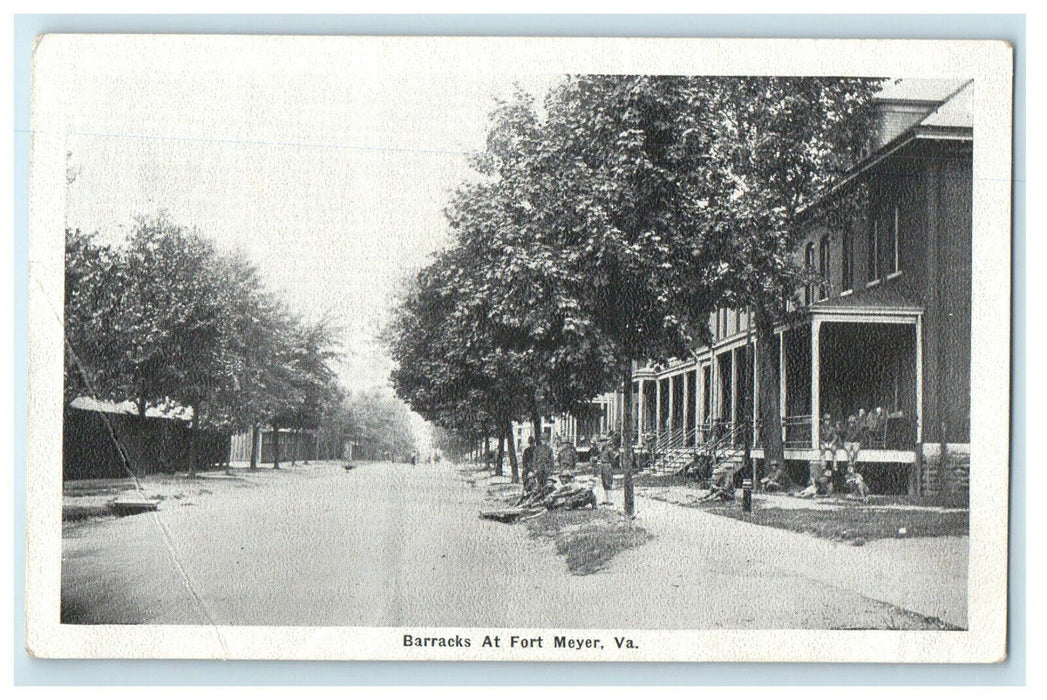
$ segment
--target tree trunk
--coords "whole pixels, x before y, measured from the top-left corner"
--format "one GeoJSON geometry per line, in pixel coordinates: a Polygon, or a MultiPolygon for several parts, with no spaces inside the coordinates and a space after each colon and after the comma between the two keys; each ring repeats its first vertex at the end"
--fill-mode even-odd
{"type": "Polygon", "coordinates": [[[291,453],[291,467],[296,466],[300,440],[300,431],[295,430],[290,434],[293,439],[291,453]]]}
{"type": "Polygon", "coordinates": [[[260,430],[259,424],[253,424],[251,430],[250,468],[250,470],[257,470],[258,466],[260,430]]]}
{"type": "Polygon", "coordinates": [[[777,337],[774,331],[774,320],[766,310],[756,306],[754,312],[756,338],[761,351],[757,353],[757,361],[759,376],[759,413],[761,421],[760,432],[764,453],[765,474],[780,485],[789,481],[784,466],[784,454],[782,436],[782,422],[780,406],[780,388],[779,373],[773,361],[778,349],[777,337]]]}
{"type": "Polygon", "coordinates": [[[140,397],[136,402],[137,409],[138,411],[138,415],[143,419],[146,417],[147,403],[146,399],[144,397],[140,397]]]}
{"type": "Polygon", "coordinates": [[[542,439],[542,421],[538,406],[537,398],[536,397],[532,399],[531,412],[531,419],[534,439],[536,443],[542,439]]]}
{"type": "Polygon", "coordinates": [[[279,432],[279,428],[275,425],[272,426],[273,434],[272,446],[273,452],[273,469],[280,469],[280,455],[279,432]]]}
{"type": "Polygon", "coordinates": [[[189,432],[189,478],[195,478],[197,469],[196,441],[197,427],[199,424],[199,415],[197,407],[191,406],[193,418],[189,432]]]}
{"type": "Polygon", "coordinates": [[[508,451],[511,473],[511,481],[514,485],[520,482],[520,477],[518,461],[515,446],[515,442],[511,427],[511,423],[507,420],[504,430],[507,435],[508,451]]]}
{"type": "Polygon", "coordinates": [[[497,457],[494,469],[495,476],[503,477],[503,466],[505,453],[506,431],[504,428],[500,432],[498,446],[497,457]]]}
{"type": "Polygon", "coordinates": [[[632,478],[633,456],[632,418],[633,414],[632,375],[632,362],[627,360],[623,365],[621,378],[623,394],[621,444],[621,462],[623,466],[623,488],[624,510],[625,514],[630,517],[634,515],[635,509],[635,498],[632,478]]]}

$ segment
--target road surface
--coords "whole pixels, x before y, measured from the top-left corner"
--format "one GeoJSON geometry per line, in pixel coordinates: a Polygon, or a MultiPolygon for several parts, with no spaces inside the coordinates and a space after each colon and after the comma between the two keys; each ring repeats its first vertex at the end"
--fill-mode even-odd
{"type": "MultiPolygon", "coordinates": [[[[655,536],[648,545],[620,554],[606,570],[587,576],[572,576],[550,542],[531,540],[524,526],[479,520],[485,490],[455,465],[364,464],[348,473],[335,463],[320,463],[276,471],[241,472],[237,478],[210,478],[165,499],[156,513],[67,524],[63,535],[62,616],[66,623],[376,626],[445,626],[688,629],[788,628],[888,628],[922,626],[919,620],[834,572],[830,576],[810,562],[792,563],[753,532],[769,530],[692,510],[640,499],[639,519],[655,536]]],[[[852,555],[832,543],[821,543],[814,552],[818,561],[852,555]]],[[[811,540],[793,533],[782,533],[795,547],[811,540]]]]}

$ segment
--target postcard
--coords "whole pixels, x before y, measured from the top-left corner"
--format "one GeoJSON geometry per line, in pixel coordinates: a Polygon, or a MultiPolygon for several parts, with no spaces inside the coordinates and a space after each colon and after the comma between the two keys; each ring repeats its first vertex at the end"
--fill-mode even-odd
{"type": "Polygon", "coordinates": [[[1007,658],[1012,51],[1006,42],[958,41],[107,35],[40,35],[33,56],[30,183],[26,647],[34,657],[536,661],[762,661],[992,663],[1007,658]]]}

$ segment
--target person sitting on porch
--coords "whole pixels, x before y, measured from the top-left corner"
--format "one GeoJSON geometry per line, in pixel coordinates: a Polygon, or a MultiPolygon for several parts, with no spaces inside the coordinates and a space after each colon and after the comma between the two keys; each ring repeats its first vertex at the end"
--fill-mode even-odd
{"type": "Polygon", "coordinates": [[[852,415],[847,418],[847,423],[842,432],[843,446],[846,452],[849,469],[856,465],[861,445],[862,430],[856,416],[852,415]]]}
{"type": "Polygon", "coordinates": [[[829,469],[829,463],[831,460],[833,473],[837,472],[837,453],[841,445],[839,430],[839,423],[833,423],[830,413],[825,413],[821,421],[820,432],[821,457],[826,469],[829,469]]]}
{"type": "Polygon", "coordinates": [[[801,491],[796,494],[799,498],[811,498],[818,495],[827,495],[831,494],[832,485],[831,480],[832,470],[820,459],[818,460],[813,460],[809,462],[809,480],[807,486],[801,491]]]}
{"type": "Polygon", "coordinates": [[[737,465],[729,461],[718,466],[714,471],[711,479],[709,492],[702,500],[714,500],[729,501],[734,499],[734,477],[737,470],[737,465]]]}
{"type": "Polygon", "coordinates": [[[887,415],[882,406],[877,406],[875,410],[869,414],[868,420],[870,444],[879,449],[885,449],[885,433],[886,429],[887,415]]]}
{"type": "Polygon", "coordinates": [[[847,472],[846,481],[846,485],[850,492],[848,497],[863,500],[868,496],[869,492],[868,486],[860,472],[858,472],[854,463],[849,462],[847,472]]]}
{"type": "Polygon", "coordinates": [[[784,482],[788,479],[779,463],[773,460],[769,466],[768,475],[761,479],[761,483],[765,491],[770,492],[782,491],[785,487],[784,482]]]}

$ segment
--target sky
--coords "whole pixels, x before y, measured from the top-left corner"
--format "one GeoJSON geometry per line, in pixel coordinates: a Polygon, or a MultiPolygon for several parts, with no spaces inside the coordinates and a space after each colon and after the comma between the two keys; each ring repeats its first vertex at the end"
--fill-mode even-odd
{"type": "Polygon", "coordinates": [[[65,188],[66,225],[119,241],[134,225],[134,216],[165,211],[174,222],[197,228],[224,250],[241,250],[258,266],[271,291],[309,318],[327,317],[341,330],[346,355],[339,374],[349,389],[386,384],[391,366],[377,339],[400,281],[448,240],[443,211],[454,188],[472,176],[466,155],[483,148],[488,116],[496,97],[510,97],[516,83],[536,95],[544,92],[557,76],[488,70],[456,71],[427,55],[397,56],[339,41],[184,37],[99,38],[62,47],[67,72],[62,84],[61,115],[49,115],[48,125],[59,125],[76,179],[65,188]]]}
{"type": "MultiPolygon", "coordinates": [[[[448,241],[443,211],[453,190],[472,176],[467,155],[482,149],[494,98],[511,96],[515,85],[541,96],[558,77],[564,61],[551,44],[476,44],[464,38],[450,45],[377,38],[81,35],[38,45],[34,67],[48,79],[34,82],[34,103],[47,106],[33,114],[36,141],[60,139],[76,177],[64,190],[65,225],[119,240],[134,226],[134,217],[166,211],[172,221],[198,229],[225,251],[241,250],[258,266],[271,291],[309,319],[325,318],[340,330],[345,357],[339,372],[345,386],[354,389],[386,384],[391,366],[377,338],[401,282],[448,241]]],[[[604,46],[613,53],[635,45],[604,46]]]]}

